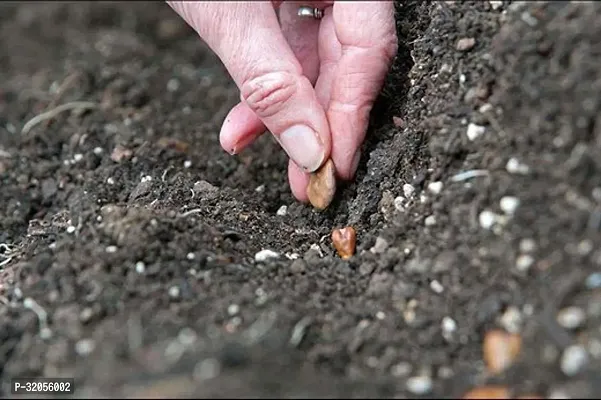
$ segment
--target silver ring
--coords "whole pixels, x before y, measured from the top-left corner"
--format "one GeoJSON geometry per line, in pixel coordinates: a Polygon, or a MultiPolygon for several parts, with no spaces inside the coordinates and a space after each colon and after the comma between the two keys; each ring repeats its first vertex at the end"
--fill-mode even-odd
{"type": "Polygon", "coordinates": [[[298,10],[297,15],[300,17],[311,17],[315,19],[319,19],[323,18],[324,11],[321,9],[308,6],[300,6],[298,10]]]}

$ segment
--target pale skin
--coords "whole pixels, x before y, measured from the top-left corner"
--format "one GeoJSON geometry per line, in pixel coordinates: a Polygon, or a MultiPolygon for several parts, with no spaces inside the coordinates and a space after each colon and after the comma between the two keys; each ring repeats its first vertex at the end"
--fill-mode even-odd
{"type": "Polygon", "coordinates": [[[220,140],[222,147],[231,154],[238,154],[266,131],[270,131],[289,157],[288,176],[293,195],[301,202],[308,202],[306,191],[310,173],[316,171],[330,157],[334,163],[338,179],[349,180],[354,177],[360,157],[360,147],[365,137],[370,112],[397,50],[397,42],[393,3],[389,1],[360,2],[356,1],[278,1],[218,2],[166,1],[170,6],[193,28],[222,61],[240,90],[241,100],[228,114],[221,129],[220,140]],[[297,17],[297,9],[302,5],[324,8],[324,17],[320,20],[297,17]]]}

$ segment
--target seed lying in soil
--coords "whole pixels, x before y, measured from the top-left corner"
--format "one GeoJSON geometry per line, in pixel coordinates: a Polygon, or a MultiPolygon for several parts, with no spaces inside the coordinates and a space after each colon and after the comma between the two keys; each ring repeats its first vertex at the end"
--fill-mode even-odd
{"type": "Polygon", "coordinates": [[[498,330],[494,330],[487,333],[485,337],[483,346],[484,360],[485,361],[489,371],[494,374],[500,373],[511,365],[518,355],[521,348],[521,337],[516,334],[511,334],[498,330]]]}
{"type": "Polygon", "coordinates": [[[329,206],[334,196],[336,189],[336,184],[335,169],[333,161],[330,158],[321,168],[312,174],[306,192],[311,203],[316,209],[323,210],[329,206]]]}
{"type": "Polygon", "coordinates": [[[333,231],[331,236],[333,244],[339,255],[344,261],[352,257],[355,251],[356,241],[356,232],[354,228],[349,226],[344,228],[336,229],[333,231]]]}

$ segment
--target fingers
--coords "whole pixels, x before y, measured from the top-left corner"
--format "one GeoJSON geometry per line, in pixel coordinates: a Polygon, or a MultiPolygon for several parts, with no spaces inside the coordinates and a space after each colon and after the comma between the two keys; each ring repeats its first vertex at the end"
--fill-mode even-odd
{"type": "Polygon", "coordinates": [[[241,97],[246,104],[272,133],[289,156],[305,171],[312,172],[319,168],[329,154],[331,146],[329,128],[325,113],[318,101],[310,81],[302,73],[302,68],[281,32],[275,12],[270,2],[247,2],[225,3],[209,2],[204,3],[190,2],[171,4],[194,28],[220,58],[241,91],[241,97]]]}
{"type": "Polygon", "coordinates": [[[332,158],[339,176],[344,179],[352,179],[360,158],[359,150],[365,136],[372,107],[381,89],[390,65],[397,51],[397,42],[393,3],[388,1],[378,2],[335,2],[333,9],[333,18],[337,37],[341,45],[341,54],[331,86],[331,90],[327,113],[331,128],[332,140],[332,158]]]}
{"type": "MultiPolygon", "coordinates": [[[[313,84],[317,78],[319,71],[319,60],[317,52],[317,37],[319,29],[319,20],[304,18],[298,18],[296,14],[300,3],[296,2],[284,2],[279,10],[281,30],[291,49],[301,65],[304,74],[313,84]]],[[[231,154],[237,154],[253,142],[266,131],[265,125],[243,101],[232,109],[226,118],[220,131],[220,140],[223,148],[231,154]]]]}
{"type": "Polygon", "coordinates": [[[342,47],[336,35],[333,16],[333,7],[325,8],[319,31],[318,40],[318,53],[320,62],[319,75],[315,87],[318,99],[325,108],[330,100],[332,86],[338,63],[342,55],[342,47]]]}

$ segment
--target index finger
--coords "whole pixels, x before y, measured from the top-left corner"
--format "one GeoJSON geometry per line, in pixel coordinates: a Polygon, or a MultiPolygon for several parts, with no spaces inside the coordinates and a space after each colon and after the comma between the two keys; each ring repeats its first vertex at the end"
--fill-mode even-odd
{"type": "Polygon", "coordinates": [[[335,70],[327,112],[331,132],[332,144],[331,157],[335,164],[338,175],[344,179],[352,179],[359,159],[359,149],[365,137],[371,110],[384,82],[388,70],[397,51],[398,41],[396,34],[393,3],[389,1],[367,2],[343,2],[335,2],[333,9],[333,16],[336,34],[342,48],[342,55],[335,70]]]}

